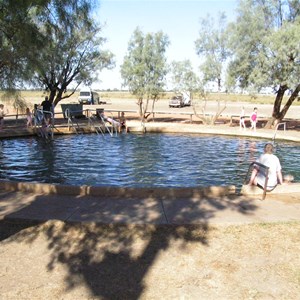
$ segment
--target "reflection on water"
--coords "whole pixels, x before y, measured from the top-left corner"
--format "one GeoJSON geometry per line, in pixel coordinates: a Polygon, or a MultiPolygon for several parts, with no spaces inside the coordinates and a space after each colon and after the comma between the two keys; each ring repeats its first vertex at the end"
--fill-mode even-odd
{"type": "MultiPolygon", "coordinates": [[[[181,134],[166,135],[162,134],[124,134],[113,138],[94,135],[76,135],[55,137],[53,141],[48,142],[35,138],[8,139],[0,141],[0,178],[19,181],[31,181],[77,185],[98,185],[144,187],[188,187],[235,184],[241,185],[247,172],[249,164],[255,160],[263,150],[264,145],[267,141],[262,140],[181,134]]],[[[281,161],[284,174],[291,174],[295,177],[295,181],[300,181],[300,175],[297,167],[300,157],[297,144],[291,143],[281,143],[276,145],[276,153],[281,161]]]]}

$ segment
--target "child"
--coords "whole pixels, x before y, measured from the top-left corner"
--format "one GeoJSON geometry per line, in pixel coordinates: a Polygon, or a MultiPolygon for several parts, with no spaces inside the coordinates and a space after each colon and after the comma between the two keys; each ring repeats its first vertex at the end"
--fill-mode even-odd
{"type": "Polygon", "coordinates": [[[256,131],[257,117],[257,109],[255,106],[253,113],[252,113],[250,118],[251,124],[251,128],[249,129],[256,131]]]}
{"type": "Polygon", "coordinates": [[[26,122],[27,128],[29,127],[32,127],[32,114],[29,108],[27,106],[26,110],[26,114],[27,124],[26,122]]]}
{"type": "Polygon", "coordinates": [[[244,131],[246,129],[245,120],[245,112],[244,107],[242,107],[240,117],[240,131],[243,127],[244,131]]]}

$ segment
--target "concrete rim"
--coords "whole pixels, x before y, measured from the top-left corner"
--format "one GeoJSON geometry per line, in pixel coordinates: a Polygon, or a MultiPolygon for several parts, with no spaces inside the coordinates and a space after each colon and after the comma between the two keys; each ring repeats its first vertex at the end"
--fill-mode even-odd
{"type": "Polygon", "coordinates": [[[159,198],[179,198],[192,197],[190,198],[199,197],[221,197],[236,194],[236,187],[232,185],[228,186],[189,187],[175,188],[139,188],[125,187],[103,186],[90,186],[86,185],[78,186],[53,184],[32,182],[19,182],[4,180],[0,180],[0,186],[3,190],[16,192],[16,191],[40,194],[53,194],[60,195],[83,196],[92,196],[104,198],[110,197],[115,198],[139,198],[145,196],[159,198]]]}

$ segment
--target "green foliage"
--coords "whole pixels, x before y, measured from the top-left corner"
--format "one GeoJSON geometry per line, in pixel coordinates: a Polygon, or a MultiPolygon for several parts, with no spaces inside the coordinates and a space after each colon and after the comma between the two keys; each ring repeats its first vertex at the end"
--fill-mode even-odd
{"type": "Polygon", "coordinates": [[[203,73],[204,78],[204,82],[215,81],[217,82],[219,91],[220,91],[222,83],[222,73],[225,67],[225,63],[229,54],[227,43],[228,39],[228,34],[226,28],[226,17],[224,13],[221,13],[219,16],[217,25],[215,25],[215,20],[209,15],[205,18],[201,20],[201,28],[199,32],[199,38],[195,41],[196,51],[198,55],[204,57],[204,61],[200,68],[203,73]]]}
{"type": "Polygon", "coordinates": [[[165,77],[167,73],[167,67],[165,53],[167,47],[169,43],[167,36],[160,32],[153,34],[149,33],[145,35],[137,28],[134,32],[128,46],[128,50],[121,68],[121,74],[123,81],[123,86],[128,87],[130,91],[139,98],[157,98],[161,92],[162,94],[165,83],[165,77]]]}
{"type": "Polygon", "coordinates": [[[242,0],[239,5],[237,21],[229,25],[231,36],[230,45],[234,55],[229,65],[228,81],[233,85],[237,85],[242,89],[250,89],[258,91],[265,87],[273,87],[277,94],[274,104],[273,113],[273,121],[280,121],[285,115],[293,101],[297,99],[300,89],[300,42],[300,1],[279,1],[269,0],[265,1],[253,0],[242,0]],[[283,108],[281,107],[284,95],[287,91],[291,91],[291,95],[288,99],[283,108]]]}
{"type": "Polygon", "coordinates": [[[97,79],[97,73],[104,68],[109,68],[113,66],[112,55],[109,51],[101,50],[101,47],[106,40],[100,36],[101,28],[91,16],[91,7],[89,1],[73,1],[51,1],[46,9],[40,12],[37,22],[43,35],[48,38],[42,48],[37,51],[35,62],[37,66],[33,83],[43,85],[46,90],[50,92],[50,101],[53,101],[55,105],[61,100],[68,97],[73,94],[74,90],[70,94],[66,93],[68,87],[70,83],[79,85],[82,83],[89,84],[97,79]]]}
{"type": "Polygon", "coordinates": [[[28,0],[21,1],[5,0],[1,0],[0,3],[0,80],[0,88],[9,90],[22,87],[22,81],[29,79],[32,75],[32,66],[30,65],[29,58],[34,56],[32,49],[35,47],[39,48],[42,43],[42,37],[39,33],[38,27],[32,21],[32,13],[35,8],[42,7],[48,2],[45,0],[34,1],[28,0]]]}
{"type": "Polygon", "coordinates": [[[100,36],[101,28],[92,16],[93,5],[94,1],[90,0],[39,0],[25,1],[1,0],[0,24],[2,28],[0,39],[1,44],[0,73],[2,79],[0,85],[4,87],[16,88],[16,83],[28,83],[33,86],[43,87],[50,95],[50,101],[56,105],[59,101],[72,95],[75,89],[68,94],[66,89],[72,83],[78,86],[82,83],[89,84],[97,78],[97,73],[103,69],[113,67],[113,54],[106,50],[102,50],[105,39],[100,36]]]}
{"type": "MultiPolygon", "coordinates": [[[[273,86],[276,90],[281,85],[286,85],[291,89],[297,84],[300,73],[300,67],[299,63],[300,55],[300,46],[299,42],[300,34],[300,21],[299,17],[295,19],[292,12],[289,10],[289,6],[285,6],[277,1],[259,1],[250,1],[241,1],[238,17],[236,22],[230,25],[231,31],[231,46],[234,53],[234,56],[229,68],[229,75],[236,80],[239,86],[243,89],[249,87],[255,87],[258,92],[261,88],[273,86]]],[[[294,2],[293,10],[297,8],[294,2]]]]}
{"type": "Polygon", "coordinates": [[[187,92],[191,94],[196,92],[201,93],[203,93],[203,88],[202,83],[198,77],[193,70],[193,68],[190,60],[185,60],[183,61],[173,61],[171,65],[171,79],[174,91],[178,93],[187,92]]]}
{"type": "Polygon", "coordinates": [[[123,86],[128,87],[129,91],[137,97],[140,110],[140,115],[142,119],[147,118],[144,113],[147,111],[149,100],[153,100],[152,108],[154,107],[154,103],[164,91],[165,82],[165,78],[168,71],[165,54],[169,42],[168,37],[161,32],[158,32],[154,34],[149,33],[144,36],[143,32],[137,27],[129,41],[127,53],[124,59],[124,61],[121,67],[121,74],[123,81],[123,86]]]}

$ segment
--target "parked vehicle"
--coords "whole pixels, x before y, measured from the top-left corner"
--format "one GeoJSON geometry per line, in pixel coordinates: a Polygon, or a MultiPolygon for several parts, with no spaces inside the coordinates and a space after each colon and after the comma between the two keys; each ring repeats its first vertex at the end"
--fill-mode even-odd
{"type": "Polygon", "coordinates": [[[178,107],[191,106],[191,97],[190,92],[181,92],[180,95],[173,96],[170,100],[169,103],[169,107],[178,107]]]}
{"type": "Polygon", "coordinates": [[[182,107],[184,106],[183,97],[181,96],[174,96],[170,99],[169,103],[169,107],[182,107]]]}
{"type": "Polygon", "coordinates": [[[191,106],[191,96],[190,92],[182,92],[183,99],[183,103],[184,105],[182,106],[191,106]]]}
{"type": "Polygon", "coordinates": [[[101,104],[100,99],[100,97],[98,93],[94,91],[89,88],[84,88],[80,90],[80,92],[78,100],[80,104],[101,104]]]}

